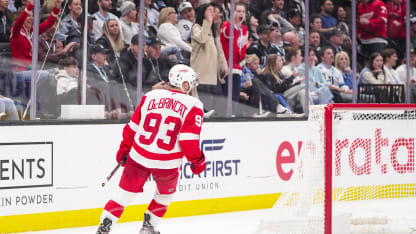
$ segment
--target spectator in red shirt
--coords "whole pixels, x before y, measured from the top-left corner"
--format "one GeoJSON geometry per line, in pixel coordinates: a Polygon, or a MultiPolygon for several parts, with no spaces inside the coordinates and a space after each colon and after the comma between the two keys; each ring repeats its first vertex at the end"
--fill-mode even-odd
{"type": "Polygon", "coordinates": [[[380,0],[360,0],[360,3],[358,7],[358,12],[357,33],[362,45],[362,54],[369,55],[375,52],[380,52],[386,47],[387,43],[387,33],[386,29],[387,25],[387,9],[384,3],[380,0]]]}
{"type": "Polygon", "coordinates": [[[387,30],[389,33],[389,38],[395,39],[404,38],[405,36],[404,26],[406,11],[406,1],[404,0],[392,0],[388,2],[387,2],[386,6],[388,15],[387,30]]]}
{"type": "Polygon", "coordinates": [[[392,0],[386,3],[388,16],[387,27],[387,31],[389,32],[388,37],[395,43],[391,47],[395,48],[398,53],[399,60],[401,60],[406,48],[405,37],[406,37],[405,30],[406,3],[406,0],[392,0]]]}
{"type": "MultiPolygon", "coordinates": [[[[33,15],[32,10],[34,6],[33,4],[33,0],[30,0],[28,6],[24,9],[15,22],[11,30],[10,41],[11,51],[14,62],[18,65],[18,70],[26,70],[28,66],[30,66],[32,59],[32,49],[33,15]]],[[[52,11],[47,20],[39,25],[39,34],[43,33],[47,30],[54,25],[56,20],[59,15],[61,4],[61,0],[55,0],[55,6],[52,11]]]]}
{"type": "MultiPolygon", "coordinates": [[[[240,79],[242,72],[242,68],[239,63],[242,62],[245,57],[248,41],[248,30],[246,26],[242,24],[245,20],[246,12],[246,6],[240,3],[235,5],[234,18],[234,33],[233,50],[232,79],[233,86],[232,91],[232,99],[237,102],[238,102],[240,94],[240,79]]],[[[228,61],[230,55],[229,52],[230,26],[230,21],[226,21],[223,25],[220,36],[220,39],[226,60],[228,61]]],[[[224,94],[227,95],[228,91],[228,80],[226,77],[223,87],[224,94]]]]}
{"type": "MultiPolygon", "coordinates": [[[[32,61],[32,49],[33,15],[32,11],[33,7],[33,0],[31,0],[27,6],[18,17],[11,30],[10,37],[10,47],[12,52],[12,56],[14,61],[18,65],[18,70],[26,70],[32,61]]],[[[54,25],[57,18],[62,4],[61,0],[55,0],[55,6],[52,11],[47,20],[39,25],[39,34],[43,33],[47,30],[54,25]]]]}

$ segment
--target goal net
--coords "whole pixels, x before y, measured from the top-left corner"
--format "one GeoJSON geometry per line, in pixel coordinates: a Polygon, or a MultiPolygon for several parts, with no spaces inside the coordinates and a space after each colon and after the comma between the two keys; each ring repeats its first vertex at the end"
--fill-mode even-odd
{"type": "Polygon", "coordinates": [[[416,105],[362,104],[332,104],[325,106],[312,106],[309,113],[308,124],[300,154],[296,161],[296,165],[293,176],[273,207],[259,223],[256,233],[260,234],[275,233],[283,234],[310,233],[387,233],[391,234],[396,233],[416,234],[416,182],[415,161],[416,105]]]}

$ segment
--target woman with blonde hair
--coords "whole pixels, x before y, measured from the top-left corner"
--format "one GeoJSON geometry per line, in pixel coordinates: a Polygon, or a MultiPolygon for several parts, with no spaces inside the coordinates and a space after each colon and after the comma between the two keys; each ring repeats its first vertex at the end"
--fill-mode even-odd
{"type": "Polygon", "coordinates": [[[350,59],[348,54],[344,51],[341,51],[336,54],[334,63],[336,68],[341,71],[344,80],[344,84],[346,84],[349,88],[351,91],[353,88],[352,80],[353,78],[353,73],[350,66],[350,59]]]}
{"type": "Polygon", "coordinates": [[[163,46],[162,51],[166,48],[172,47],[176,47],[191,54],[192,49],[190,45],[183,41],[180,33],[176,26],[178,22],[178,15],[173,7],[166,7],[161,10],[159,17],[158,28],[158,36],[162,42],[163,46]]]}
{"type": "MultiPolygon", "coordinates": [[[[254,54],[249,54],[251,55],[246,55],[246,64],[243,68],[241,79],[241,86],[240,99],[244,100],[247,104],[253,107],[258,108],[261,102],[263,108],[267,112],[265,114],[269,112],[276,113],[278,118],[280,114],[289,114],[293,113],[288,109],[284,98],[279,95],[274,95],[272,90],[271,90],[259,79],[259,75],[261,75],[261,71],[259,63],[260,59],[254,54]]],[[[258,115],[257,113],[252,116],[255,117],[262,117],[263,114],[258,115]]]]}
{"type": "MultiPolygon", "coordinates": [[[[286,100],[288,104],[292,110],[296,110],[297,105],[300,104],[305,113],[306,108],[305,97],[306,93],[304,84],[300,81],[294,82],[294,76],[286,77],[282,76],[281,70],[283,66],[283,60],[281,56],[277,54],[269,54],[266,58],[266,63],[262,75],[260,78],[263,83],[276,94],[281,94],[286,100]]],[[[309,103],[312,104],[311,98],[309,98],[309,103]]]]}
{"type": "Polygon", "coordinates": [[[122,39],[121,33],[120,31],[120,27],[117,20],[115,19],[108,19],[103,25],[102,29],[103,35],[97,40],[96,44],[99,44],[109,51],[107,55],[107,60],[108,64],[114,64],[115,62],[116,56],[119,57],[121,52],[126,46],[125,42],[122,39]]]}

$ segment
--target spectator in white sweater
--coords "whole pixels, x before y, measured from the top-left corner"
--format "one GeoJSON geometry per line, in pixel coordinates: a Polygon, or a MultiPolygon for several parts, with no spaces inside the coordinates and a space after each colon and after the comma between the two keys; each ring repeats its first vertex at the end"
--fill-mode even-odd
{"type": "Polygon", "coordinates": [[[59,61],[59,66],[62,68],[57,70],[55,77],[57,84],[57,95],[64,95],[74,89],[78,89],[78,82],[79,74],[78,61],[73,57],[69,56],[59,61]]]}
{"type": "Polygon", "coordinates": [[[166,7],[161,10],[158,25],[158,36],[163,44],[162,50],[168,47],[177,47],[182,50],[191,53],[192,49],[190,45],[182,40],[181,35],[179,31],[176,26],[178,19],[178,15],[173,7],[166,7]]]}
{"type": "Polygon", "coordinates": [[[384,62],[383,68],[386,78],[388,84],[402,84],[401,80],[400,80],[397,72],[394,68],[396,65],[398,58],[397,54],[395,49],[391,48],[387,48],[382,51],[382,54],[384,62]]]}

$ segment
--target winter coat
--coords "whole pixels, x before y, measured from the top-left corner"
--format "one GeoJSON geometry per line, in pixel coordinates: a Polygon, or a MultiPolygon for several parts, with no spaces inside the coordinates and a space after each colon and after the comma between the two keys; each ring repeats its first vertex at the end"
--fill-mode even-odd
{"type": "Polygon", "coordinates": [[[211,23],[205,19],[202,26],[198,24],[194,24],[192,28],[191,35],[192,52],[191,55],[190,64],[197,74],[200,84],[211,85],[216,85],[217,83],[218,74],[220,74],[227,69],[227,64],[220,41],[218,36],[214,38],[211,29],[211,23]]]}

